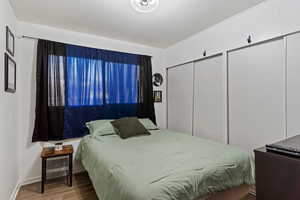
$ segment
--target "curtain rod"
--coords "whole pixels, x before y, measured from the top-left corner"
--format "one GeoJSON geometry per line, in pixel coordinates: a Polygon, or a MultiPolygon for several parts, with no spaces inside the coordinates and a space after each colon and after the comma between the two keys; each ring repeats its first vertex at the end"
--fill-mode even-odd
{"type": "Polygon", "coordinates": [[[25,38],[37,40],[41,38],[38,38],[34,37],[23,35],[20,37],[18,38],[25,38]]]}
{"type": "MultiPolygon", "coordinates": [[[[29,36],[23,35],[19,37],[18,38],[22,39],[20,38],[25,38],[29,39],[38,40],[42,38],[40,38],[29,36]]],[[[144,56],[148,56],[152,58],[154,56],[146,55],[144,56]]],[[[116,51],[114,50],[108,50],[111,51],[116,51]]],[[[126,53],[125,51],[124,53],[126,53]]]]}

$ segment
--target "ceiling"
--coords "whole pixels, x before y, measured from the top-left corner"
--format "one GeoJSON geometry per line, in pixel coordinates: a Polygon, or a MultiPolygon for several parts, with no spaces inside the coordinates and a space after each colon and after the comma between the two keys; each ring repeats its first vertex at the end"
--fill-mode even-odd
{"type": "Polygon", "coordinates": [[[161,0],[158,9],[151,13],[138,13],[130,6],[130,0],[10,0],[17,16],[19,20],[61,28],[98,35],[105,37],[137,43],[161,48],[165,48],[194,34],[217,23],[246,9],[256,5],[265,0],[161,0]]]}

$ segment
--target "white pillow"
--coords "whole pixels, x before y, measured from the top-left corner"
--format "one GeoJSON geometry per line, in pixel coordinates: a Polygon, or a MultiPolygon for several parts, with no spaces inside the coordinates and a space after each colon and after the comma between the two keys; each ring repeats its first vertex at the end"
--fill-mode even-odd
{"type": "Polygon", "coordinates": [[[146,118],[142,119],[139,119],[139,120],[147,130],[158,130],[158,128],[150,119],[146,118]]]}
{"type": "Polygon", "coordinates": [[[109,135],[116,134],[114,129],[111,123],[110,122],[114,120],[97,120],[95,121],[87,122],[86,125],[88,128],[91,135],[99,135],[97,136],[109,135]]]}

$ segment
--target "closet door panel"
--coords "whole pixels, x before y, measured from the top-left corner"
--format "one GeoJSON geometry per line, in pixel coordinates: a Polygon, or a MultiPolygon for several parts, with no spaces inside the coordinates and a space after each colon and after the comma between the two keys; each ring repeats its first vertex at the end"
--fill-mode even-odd
{"type": "Polygon", "coordinates": [[[223,58],[221,55],[216,57],[210,58],[196,62],[195,61],[194,76],[194,118],[193,129],[194,135],[219,142],[223,142],[225,137],[225,98],[226,98],[224,89],[225,89],[224,85],[225,81],[223,77],[224,77],[223,62],[223,58]]]}
{"type": "Polygon", "coordinates": [[[285,65],[284,40],[274,41],[234,51],[228,54],[229,100],[229,143],[243,148],[251,152],[256,148],[281,140],[285,138],[285,65]]]}
{"type": "Polygon", "coordinates": [[[290,137],[300,134],[300,34],[294,34],[296,35],[292,35],[287,38],[287,136],[290,137]]]}
{"type": "Polygon", "coordinates": [[[192,135],[192,124],[193,102],[193,63],[187,64],[168,69],[168,84],[167,89],[168,97],[168,129],[175,131],[180,132],[186,133],[192,135]]]}

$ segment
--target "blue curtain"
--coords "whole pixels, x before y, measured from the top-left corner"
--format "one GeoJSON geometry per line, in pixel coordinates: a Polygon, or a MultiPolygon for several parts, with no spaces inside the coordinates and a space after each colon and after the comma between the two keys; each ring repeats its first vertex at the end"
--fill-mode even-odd
{"type": "Polygon", "coordinates": [[[104,80],[103,78],[104,64],[100,57],[97,50],[94,50],[89,48],[79,47],[67,45],[67,62],[66,69],[67,73],[66,78],[67,89],[66,87],[67,99],[67,106],[92,106],[103,105],[103,98],[104,80]]]}
{"type": "Polygon", "coordinates": [[[106,62],[105,65],[105,94],[106,92],[105,101],[106,104],[136,104],[138,99],[138,66],[133,64],[126,64],[120,63],[106,62]]]}
{"type": "Polygon", "coordinates": [[[136,116],[137,112],[139,76],[138,56],[137,55],[77,46],[67,44],[66,49],[67,59],[66,64],[65,87],[66,99],[64,123],[64,137],[67,138],[81,137],[88,133],[85,124],[88,121],[103,119],[115,119],[125,117],[136,116]]]}

